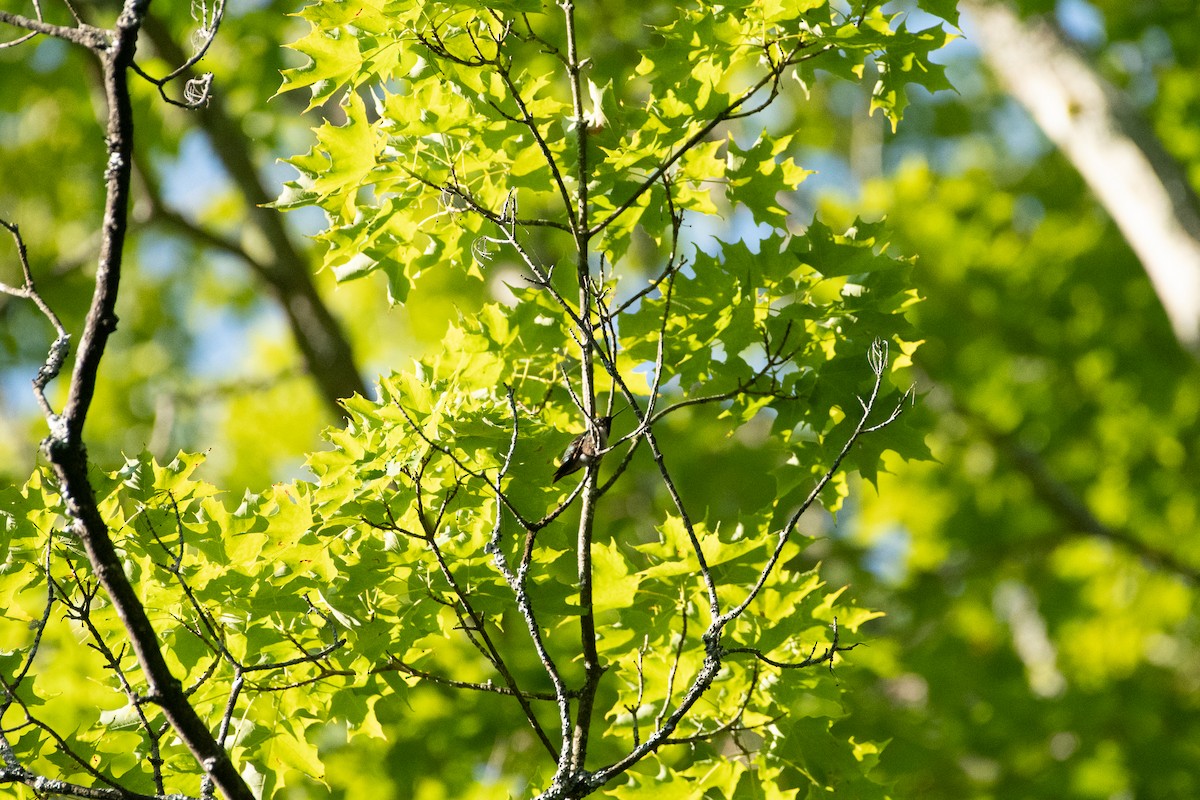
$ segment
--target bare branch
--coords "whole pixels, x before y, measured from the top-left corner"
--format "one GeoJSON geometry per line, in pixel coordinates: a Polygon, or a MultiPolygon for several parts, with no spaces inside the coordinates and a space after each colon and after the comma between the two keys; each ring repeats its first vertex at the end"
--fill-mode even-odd
{"type": "Polygon", "coordinates": [[[635,747],[640,743],[640,731],[638,717],[643,701],[645,689],[645,678],[643,666],[644,655],[648,645],[648,636],[644,636],[642,644],[637,651],[636,666],[638,681],[638,690],[634,704],[624,706],[631,715],[631,722],[633,729],[633,743],[635,747]]]}
{"type": "Polygon", "coordinates": [[[502,213],[497,213],[486,207],[465,187],[455,181],[449,184],[439,184],[403,164],[397,163],[397,167],[411,178],[425,186],[440,192],[446,192],[462,200],[470,210],[498,226],[514,223],[522,227],[547,227],[569,232],[570,228],[562,223],[552,220],[540,218],[516,218],[510,219],[502,213]]]}
{"type": "MultiPolygon", "coordinates": [[[[232,118],[218,93],[193,118],[210,141],[213,150],[245,201],[241,215],[247,228],[266,242],[261,257],[251,258],[241,247],[227,248],[223,242],[197,240],[240,257],[270,291],[286,316],[293,340],[303,360],[304,368],[318,388],[328,413],[335,420],[343,418],[344,412],[338,401],[356,394],[365,396],[370,392],[359,371],[355,353],[341,325],[317,290],[310,271],[310,258],[285,225],[281,214],[269,205],[272,198],[255,160],[255,146],[238,122],[232,118]]],[[[152,16],[146,20],[144,32],[159,54],[170,63],[184,63],[188,57],[163,24],[152,16]]],[[[155,208],[162,211],[161,193],[147,180],[155,208]]],[[[141,170],[144,180],[149,178],[151,170],[141,170]]]]}
{"type": "Polygon", "coordinates": [[[396,671],[453,688],[464,689],[507,696],[513,696],[528,699],[553,702],[557,699],[554,694],[543,692],[533,692],[522,690],[515,690],[510,687],[493,684],[490,680],[485,683],[476,683],[449,678],[414,667],[398,659],[393,658],[383,667],[371,671],[376,673],[388,671],[396,671]]]}
{"type": "MultiPolygon", "coordinates": [[[[56,749],[72,761],[82,770],[99,782],[111,787],[123,797],[125,790],[113,779],[99,770],[92,764],[90,759],[76,752],[70,745],[52,726],[35,716],[27,704],[16,692],[15,687],[0,673],[0,688],[15,704],[22,711],[26,722],[11,730],[30,726],[40,729],[54,741],[56,749]]],[[[6,750],[5,760],[9,765],[0,771],[0,783],[5,782],[2,776],[7,773],[14,775],[27,775],[39,781],[48,780],[39,776],[36,777],[20,766],[9,746],[5,737],[7,731],[0,731],[0,738],[6,750]],[[12,756],[11,763],[8,756],[12,756]]]]}
{"type": "MultiPolygon", "coordinates": [[[[113,43],[110,39],[112,32],[80,23],[77,27],[67,27],[47,23],[39,19],[34,19],[0,10],[0,21],[24,30],[57,38],[82,46],[100,54],[113,43]]],[[[30,36],[23,36],[12,42],[4,43],[5,48],[27,40],[30,36]]]]}
{"type": "Polygon", "coordinates": [[[59,375],[69,352],[71,337],[58,317],[37,291],[28,258],[27,249],[16,224],[0,219],[0,225],[10,232],[14,239],[24,279],[23,287],[12,287],[0,282],[0,291],[15,297],[31,300],[56,330],[56,337],[49,349],[46,359],[33,380],[34,394],[44,415],[52,424],[58,418],[45,396],[45,386],[59,375]]]}
{"type": "Polygon", "coordinates": [[[501,489],[499,479],[493,481],[487,477],[486,470],[477,470],[466,464],[454,454],[452,450],[428,437],[397,399],[394,404],[420,439],[429,447],[447,457],[453,462],[456,467],[469,476],[481,480],[494,492],[504,505],[517,519],[519,524],[526,529],[537,528],[535,524],[528,521],[512,503],[501,489]]]}
{"type": "Polygon", "coordinates": [[[195,109],[208,103],[213,77],[213,73],[206,73],[186,80],[183,103],[172,98],[166,92],[167,85],[192,68],[203,58],[214,41],[223,18],[225,7],[225,0],[213,0],[211,10],[206,0],[192,0],[192,15],[199,25],[194,36],[194,54],[162,78],[153,78],[134,62],[130,68],[148,82],[156,86],[163,100],[178,107],[195,109]]]}
{"type": "MultiPolygon", "coordinates": [[[[91,487],[82,432],[95,389],[99,367],[108,339],[117,326],[115,311],[128,218],[133,144],[132,107],[127,83],[139,33],[149,0],[125,0],[114,30],[101,37],[89,32],[79,43],[94,49],[100,57],[108,114],[106,130],[108,153],[103,233],[92,301],[80,341],[63,415],[48,415],[50,434],[42,446],[55,471],[71,522],[71,529],[83,545],[93,569],[126,630],[154,701],[160,705],[177,734],[228,800],[251,800],[253,794],[224,751],[190,704],[164,658],[156,632],[125,573],[91,487]]],[[[36,25],[29,28],[78,41],[71,29],[43,31],[36,25]]],[[[0,20],[12,23],[12,15],[5,14],[0,20]]]]}
{"type": "Polygon", "coordinates": [[[574,234],[578,229],[578,223],[571,211],[572,205],[570,195],[556,160],[537,124],[527,107],[520,93],[507,68],[502,68],[499,73],[505,85],[521,113],[521,121],[529,130],[543,155],[572,225],[567,229],[574,234]]]}
{"type": "Polygon", "coordinates": [[[714,738],[729,733],[734,733],[751,729],[739,724],[752,698],[758,682],[759,670],[757,663],[753,663],[750,679],[740,705],[729,720],[712,730],[704,731],[685,737],[669,738],[664,740],[662,744],[693,744],[705,741],[710,741],[714,738]]]}
{"type": "Polygon", "coordinates": [[[0,785],[11,783],[23,784],[36,792],[41,796],[60,796],[80,798],[84,800],[196,800],[192,796],[181,794],[167,794],[147,795],[120,787],[104,788],[88,787],[61,780],[47,778],[32,772],[20,766],[6,736],[0,732],[0,758],[6,766],[0,767],[0,785]]]}
{"type": "Polygon", "coordinates": [[[674,686],[685,645],[687,636],[688,624],[686,586],[681,583],[680,588],[679,611],[681,622],[679,637],[668,674],[667,685],[661,708],[655,719],[655,728],[661,728],[663,719],[670,705],[674,690],[674,686]]]}
{"type": "Polygon", "coordinates": [[[762,569],[755,584],[738,605],[728,610],[713,623],[716,628],[719,621],[721,627],[741,615],[759,594],[773,570],[800,518],[816,500],[824,489],[837,473],[841,464],[861,435],[867,432],[876,430],[895,420],[908,399],[911,389],[906,392],[891,414],[884,423],[867,428],[866,422],[874,408],[882,382],[887,363],[888,346],[886,340],[876,339],[869,350],[868,360],[875,378],[869,397],[862,402],[863,412],[853,431],[832,463],[826,470],[805,500],[776,535],[777,543],[767,563],[762,569]]]}
{"type": "Polygon", "coordinates": [[[849,645],[840,645],[840,634],[836,616],[831,626],[833,632],[832,641],[818,656],[816,652],[817,644],[813,645],[812,649],[807,657],[797,662],[786,662],[773,659],[767,656],[760,649],[749,647],[724,648],[724,655],[745,654],[753,655],[757,660],[777,668],[787,670],[805,668],[827,662],[832,673],[836,653],[850,651],[863,644],[859,642],[849,645]]]}
{"type": "MultiPolygon", "coordinates": [[[[454,610],[468,639],[501,676],[507,689],[505,693],[515,697],[539,740],[553,759],[557,760],[559,754],[529,704],[527,694],[518,687],[516,679],[486,628],[486,618],[473,606],[468,592],[455,576],[437,540],[438,527],[450,502],[459,489],[457,484],[441,502],[436,521],[430,521],[425,509],[422,495],[421,478],[429,459],[422,464],[420,475],[411,476],[417,497],[417,512],[424,534],[423,539],[433,554],[441,574],[455,596],[457,603],[454,610]]],[[[513,430],[512,443],[495,482],[498,487],[511,462],[517,438],[518,425],[515,404],[513,404],[513,430]]],[[[497,500],[497,516],[503,508],[497,500]]],[[[508,394],[512,403],[511,389],[508,394]]]]}

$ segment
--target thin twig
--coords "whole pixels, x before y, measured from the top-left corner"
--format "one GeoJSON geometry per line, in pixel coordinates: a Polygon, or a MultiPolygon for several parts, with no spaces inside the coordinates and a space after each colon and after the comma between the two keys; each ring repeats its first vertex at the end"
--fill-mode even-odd
{"type": "MultiPolygon", "coordinates": [[[[61,39],[79,45],[96,52],[102,52],[111,45],[112,32],[83,24],[71,28],[47,23],[39,19],[34,19],[0,10],[0,21],[36,34],[41,34],[61,39]]],[[[27,40],[29,36],[24,36],[19,39],[4,46],[9,46],[27,40]]]]}
{"type": "Polygon", "coordinates": [[[192,3],[193,17],[200,25],[196,32],[198,41],[193,54],[162,78],[156,78],[148,74],[135,62],[131,64],[131,69],[146,81],[156,86],[163,100],[172,105],[192,110],[208,104],[213,78],[211,71],[192,78],[185,83],[183,102],[174,99],[168,95],[166,89],[169,84],[194,66],[204,57],[214,41],[224,16],[225,0],[214,0],[210,12],[207,3],[192,3]],[[195,15],[197,7],[201,8],[199,18],[195,15]]]}
{"type": "Polygon", "coordinates": [[[0,291],[15,297],[31,300],[56,330],[56,337],[48,351],[46,359],[33,380],[35,397],[45,417],[53,426],[59,418],[50,405],[45,395],[45,386],[59,375],[69,352],[71,337],[59,318],[37,291],[29,261],[26,246],[16,224],[0,219],[0,225],[9,231],[13,236],[22,270],[24,281],[23,287],[12,287],[0,282],[0,291]]]}

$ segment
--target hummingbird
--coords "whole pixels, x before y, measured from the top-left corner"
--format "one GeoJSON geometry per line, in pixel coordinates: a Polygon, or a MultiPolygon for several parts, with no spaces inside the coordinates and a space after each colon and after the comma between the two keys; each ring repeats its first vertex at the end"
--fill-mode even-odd
{"type": "Polygon", "coordinates": [[[581,469],[596,460],[598,452],[606,447],[613,414],[598,419],[593,427],[576,437],[568,446],[561,457],[561,462],[553,476],[554,482],[581,469]]]}

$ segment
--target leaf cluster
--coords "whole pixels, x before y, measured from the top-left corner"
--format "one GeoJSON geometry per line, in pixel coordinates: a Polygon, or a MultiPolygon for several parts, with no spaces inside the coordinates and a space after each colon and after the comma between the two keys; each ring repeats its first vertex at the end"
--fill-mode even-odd
{"type": "MultiPolygon", "coordinates": [[[[517,3],[315,2],[300,13],[312,30],[293,46],[310,61],[285,73],[283,91],[309,89],[313,106],[336,101],[340,117],[321,126],[276,207],[318,206],[327,216],[324,266],[342,283],[381,272],[390,299],[419,315],[421,288],[450,274],[481,291],[430,352],[379,380],[376,397],[346,400],[347,421],[307,463],[314,477],[232,501],[192,475],[201,459],[185,455],[166,465],[144,454],[113,473],[92,473],[100,512],[193,709],[217,728],[217,741],[266,796],[325,781],[325,757],[358,736],[396,735],[411,702],[415,719],[455,722],[454,704],[428,705],[441,690],[485,696],[508,749],[503,767],[508,785],[546,797],[641,796],[663,781],[690,796],[806,796],[836,790],[881,797],[869,775],[881,746],[831,732],[843,712],[831,671],[875,612],[858,607],[804,558],[805,533],[848,497],[847,468],[874,479],[884,450],[921,458],[925,445],[898,421],[910,394],[891,380],[913,352],[911,262],[891,252],[882,222],[797,226],[786,199],[809,173],[794,162],[796,138],[744,127],[794,86],[812,83],[817,69],[857,82],[876,64],[874,107],[899,120],[905,83],[943,84],[929,53],[948,38],[939,26],[916,32],[874,2],[625,8],[643,25],[623,50],[586,37],[611,10],[517,3]],[[551,482],[552,457],[578,434],[600,454],[566,482],[551,482]],[[751,233],[716,227],[737,208],[757,226],[751,233]],[[602,441],[600,417],[615,420],[602,441]]],[[[40,472],[12,499],[11,598],[34,636],[10,655],[1,718],[29,768],[152,794],[193,791],[198,777],[158,711],[86,562],[64,533],[69,506],[40,472]],[[42,676],[30,670],[38,651],[67,645],[74,633],[99,657],[85,669],[109,677],[111,713],[81,712],[75,740],[56,739],[64,718],[87,704],[68,697],[47,717],[42,676]],[[79,755],[97,742],[99,767],[79,755]]],[[[484,759],[466,750],[446,784],[464,788],[484,759]]]]}

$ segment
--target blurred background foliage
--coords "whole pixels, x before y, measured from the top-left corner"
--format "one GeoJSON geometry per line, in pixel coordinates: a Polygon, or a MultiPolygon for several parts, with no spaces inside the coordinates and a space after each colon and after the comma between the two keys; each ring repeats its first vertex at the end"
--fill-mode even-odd
{"type": "MultiPolygon", "coordinates": [[[[1178,345],[1141,266],[1074,170],[989,75],[972,40],[972,19],[964,13],[961,39],[941,54],[956,92],[916,92],[896,135],[879,116],[866,119],[869,97],[851,85],[817,82],[774,107],[765,125],[795,132],[793,157],[817,172],[792,199],[797,227],[817,213],[832,228],[886,216],[896,253],[919,256],[912,280],[924,299],[910,313],[924,343],[913,360],[923,398],[916,407],[935,461],[890,464],[875,488],[865,483],[802,558],[888,616],[864,626],[864,642],[838,672],[847,713],[837,728],[864,741],[889,741],[879,765],[898,798],[1176,798],[1200,795],[1200,636],[1195,589],[1200,572],[1200,366],[1178,345]]],[[[239,150],[270,197],[293,173],[274,160],[307,150],[321,115],[340,120],[334,103],[305,115],[299,94],[274,97],[281,70],[302,60],[279,47],[304,33],[288,16],[295,3],[233,3],[203,69],[214,71],[217,102],[231,125],[163,104],[151,86],[136,82],[138,189],[118,334],[110,345],[86,435],[93,461],[110,469],[144,448],[167,460],[179,449],[207,451],[206,476],[231,493],[299,476],[322,427],[338,421],[261,276],[246,264],[271,248],[245,184],[219,157],[223,149],[239,150]]],[[[102,199],[103,146],[96,120],[96,72],[83,55],[58,42],[43,39],[0,51],[0,210],[20,224],[46,300],[77,330],[86,308],[102,199]]],[[[1190,0],[1020,2],[1019,13],[1056,23],[1098,73],[1122,89],[1188,176],[1200,188],[1200,5],[1190,0]]],[[[528,748],[504,707],[430,687],[407,694],[408,707],[380,711],[389,742],[321,742],[333,783],[378,797],[492,797],[487,764],[528,748]],[[431,776],[427,767],[455,750],[473,754],[474,770],[431,776]]],[[[502,264],[488,280],[431,272],[422,306],[387,308],[380,278],[334,286],[326,272],[314,280],[341,325],[366,384],[441,338],[447,320],[502,292],[502,264]]],[[[31,306],[0,296],[0,483],[21,483],[32,468],[44,430],[28,386],[52,336],[31,306]]],[[[323,222],[302,212],[283,217],[306,273],[322,262],[309,238],[323,222]]],[[[193,24],[185,5],[159,3],[160,41],[186,42],[193,24]]],[[[636,47],[639,15],[605,4],[614,47],[636,47]]],[[[755,237],[745,212],[734,211],[723,230],[688,230],[694,241],[755,237]]],[[[727,447],[729,457],[753,470],[758,441],[749,425],[727,447]]],[[[160,75],[168,65],[148,30],[141,63],[160,75]]],[[[0,280],[16,281],[16,255],[8,239],[0,241],[0,280]]],[[[85,15],[110,22],[114,3],[79,3],[85,15]]],[[[734,133],[752,142],[761,119],[734,133]]],[[[704,417],[697,414],[694,441],[704,441],[704,417]]]]}

